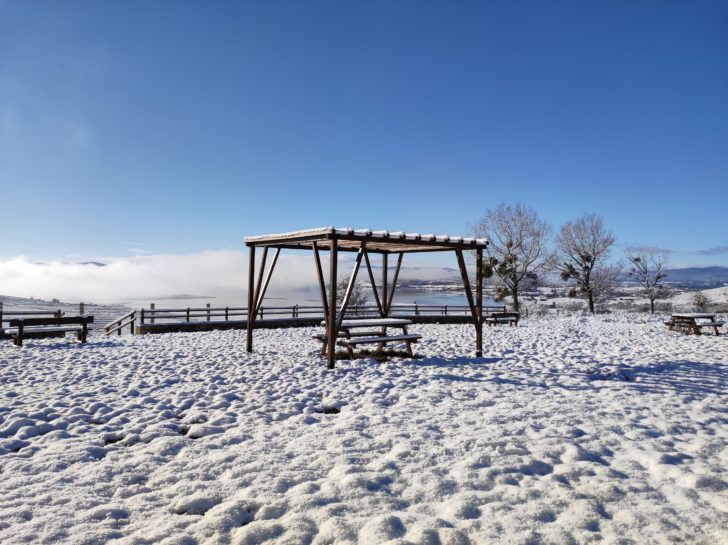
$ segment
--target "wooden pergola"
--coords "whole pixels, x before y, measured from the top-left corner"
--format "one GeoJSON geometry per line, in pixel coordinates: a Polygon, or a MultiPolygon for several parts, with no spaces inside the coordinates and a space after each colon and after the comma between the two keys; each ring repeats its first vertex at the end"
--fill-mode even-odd
{"type": "Polygon", "coordinates": [[[389,317],[404,253],[445,252],[455,252],[476,331],[476,357],[482,357],[483,298],[482,293],[483,276],[482,271],[483,251],[488,245],[487,239],[383,231],[359,230],[344,228],[325,227],[301,231],[250,237],[243,239],[249,250],[248,310],[247,325],[247,352],[253,352],[253,328],[281,250],[312,250],[325,319],[327,348],[328,368],[334,368],[336,341],[362,261],[365,262],[378,311],[382,318],[389,317]],[[344,298],[337,313],[336,291],[339,252],[356,252],[355,263],[344,298]],[[476,284],[474,297],[471,287],[464,258],[464,251],[475,251],[476,284]],[[377,288],[370,260],[369,254],[382,254],[381,295],[377,288]],[[329,250],[329,289],[327,294],[320,254],[321,250],[329,250]],[[389,269],[388,258],[392,254],[398,255],[390,290],[388,275],[389,269]],[[263,251],[257,283],[254,282],[256,264],[255,255],[257,247],[262,247],[263,251]],[[266,272],[266,260],[271,247],[276,250],[270,266],[266,272]]]}

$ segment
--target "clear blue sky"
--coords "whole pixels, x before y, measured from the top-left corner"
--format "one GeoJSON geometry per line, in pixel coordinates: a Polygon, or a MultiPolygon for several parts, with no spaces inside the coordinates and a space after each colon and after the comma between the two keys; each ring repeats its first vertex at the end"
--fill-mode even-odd
{"type": "Polygon", "coordinates": [[[329,225],[461,234],[489,206],[518,200],[532,206],[556,226],[585,212],[600,212],[621,242],[656,245],[679,251],[673,262],[728,265],[728,2],[651,1],[601,2],[345,2],[0,1],[0,179],[3,233],[0,258],[23,254],[38,259],[82,259],[147,252],[186,253],[207,249],[240,248],[243,235],[329,225]]]}

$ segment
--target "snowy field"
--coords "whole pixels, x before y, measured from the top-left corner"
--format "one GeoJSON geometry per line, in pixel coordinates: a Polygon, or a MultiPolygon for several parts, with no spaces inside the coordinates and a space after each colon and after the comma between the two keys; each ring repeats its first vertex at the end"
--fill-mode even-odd
{"type": "Polygon", "coordinates": [[[414,326],[425,337],[415,350],[425,358],[377,363],[372,360],[342,361],[334,371],[324,370],[309,329],[256,331],[256,353],[245,353],[242,332],[181,333],[147,337],[93,338],[87,346],[55,340],[30,340],[22,349],[0,342],[0,543],[329,544],[556,544],[589,543],[718,545],[728,543],[728,336],[690,336],[667,331],[658,318],[611,316],[527,319],[517,328],[485,328],[486,358],[472,360],[474,330],[466,325],[414,326]]]}

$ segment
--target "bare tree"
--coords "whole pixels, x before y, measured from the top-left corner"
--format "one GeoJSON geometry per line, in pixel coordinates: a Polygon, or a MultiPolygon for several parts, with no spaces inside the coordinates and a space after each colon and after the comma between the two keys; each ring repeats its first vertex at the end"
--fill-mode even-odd
{"type": "Polygon", "coordinates": [[[640,284],[643,295],[649,300],[651,314],[655,313],[655,300],[667,296],[669,292],[668,287],[664,284],[664,280],[668,275],[666,268],[669,256],[669,252],[660,248],[631,246],[626,249],[626,257],[631,265],[628,275],[640,284]]]}
{"type": "Polygon", "coordinates": [[[600,273],[599,269],[604,267],[615,238],[611,230],[606,229],[600,216],[592,213],[584,215],[577,220],[568,222],[562,226],[557,237],[558,270],[563,281],[573,280],[576,284],[576,288],[570,291],[570,296],[576,296],[578,291],[586,296],[590,312],[594,313],[595,291],[595,285],[594,280],[606,271],[600,273]]]}
{"type": "Polygon", "coordinates": [[[473,233],[479,237],[486,237],[491,241],[487,248],[488,256],[484,265],[484,277],[496,275],[500,283],[496,291],[496,300],[501,300],[510,294],[512,298],[514,310],[519,311],[519,292],[536,286],[541,275],[545,270],[551,259],[547,246],[551,233],[551,226],[540,218],[535,210],[519,203],[513,205],[502,203],[493,209],[488,209],[472,228],[473,233]]]}
{"type": "MultiPolygon", "coordinates": [[[[360,306],[366,304],[367,298],[361,283],[356,281],[352,287],[352,289],[348,304],[350,306],[360,306]]],[[[350,280],[350,275],[337,282],[336,289],[336,295],[337,305],[342,305],[350,280]]]]}
{"type": "Polygon", "coordinates": [[[624,270],[624,265],[621,261],[616,263],[597,267],[592,271],[591,281],[593,298],[595,306],[603,304],[612,299],[620,286],[624,270]]]}
{"type": "Polygon", "coordinates": [[[706,295],[700,291],[696,291],[693,296],[693,303],[695,307],[699,311],[704,312],[708,310],[710,302],[706,295]]]}

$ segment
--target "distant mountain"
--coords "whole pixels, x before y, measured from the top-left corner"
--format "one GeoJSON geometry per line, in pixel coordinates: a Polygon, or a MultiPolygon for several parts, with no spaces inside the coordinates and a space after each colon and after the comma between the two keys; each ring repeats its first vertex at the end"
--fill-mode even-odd
{"type": "Polygon", "coordinates": [[[667,270],[669,276],[665,279],[668,283],[682,287],[703,289],[723,286],[728,283],[728,267],[714,266],[708,267],[691,267],[667,270]]]}
{"type": "Polygon", "coordinates": [[[77,264],[86,265],[93,265],[99,267],[103,267],[107,265],[104,263],[99,262],[95,261],[88,261],[86,262],[81,262],[77,264]]]}

